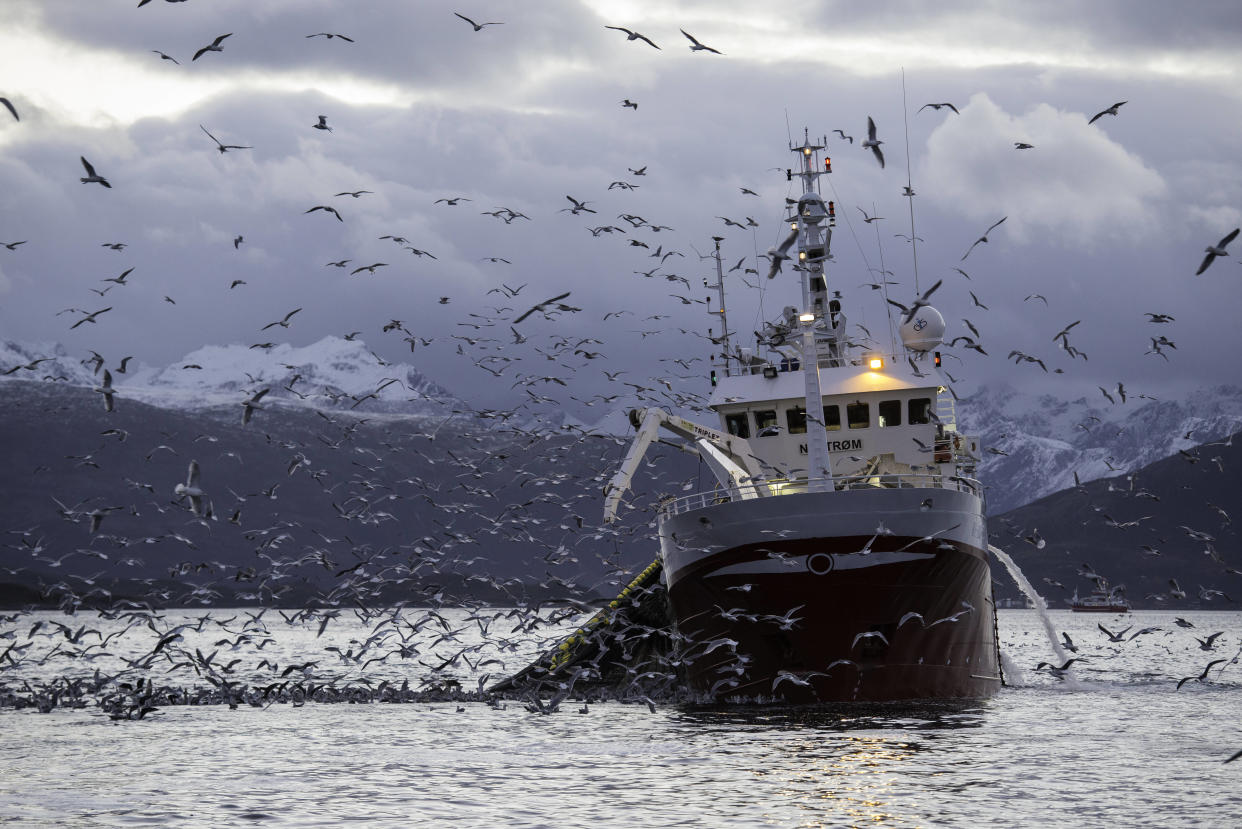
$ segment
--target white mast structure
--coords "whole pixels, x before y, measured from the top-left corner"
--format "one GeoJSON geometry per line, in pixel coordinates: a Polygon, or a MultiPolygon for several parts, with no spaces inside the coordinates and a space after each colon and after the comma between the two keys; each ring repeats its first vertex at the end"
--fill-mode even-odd
{"type": "Polygon", "coordinates": [[[793,269],[802,274],[802,308],[798,316],[801,332],[800,352],[805,384],[806,430],[808,450],[808,478],[818,477],[832,480],[831,464],[823,415],[822,393],[819,375],[819,354],[816,331],[826,326],[832,327],[835,320],[823,320],[829,309],[825,264],[830,257],[832,215],[815,189],[819,175],[830,171],[830,160],[825,159],[825,170],[817,170],[815,154],[824,148],[825,144],[813,145],[805,136],[803,146],[790,148],[801,155],[801,171],[791,173],[802,178],[803,194],[797,203],[795,214],[789,218],[791,229],[796,234],[797,262],[793,269]]]}

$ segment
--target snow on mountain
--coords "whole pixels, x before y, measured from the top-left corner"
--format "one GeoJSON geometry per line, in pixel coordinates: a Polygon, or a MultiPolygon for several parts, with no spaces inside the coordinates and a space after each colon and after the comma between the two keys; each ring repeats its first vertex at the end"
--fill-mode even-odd
{"type": "Polygon", "coordinates": [[[84,365],[81,359],[69,355],[60,343],[20,343],[12,341],[0,341],[0,379],[44,380],[50,382],[63,382],[77,386],[95,386],[98,381],[92,370],[93,366],[84,365]]]}
{"type": "Polygon", "coordinates": [[[959,429],[980,436],[984,452],[978,476],[988,487],[989,513],[998,514],[1075,485],[1075,473],[1080,482],[1124,474],[1184,450],[1209,462],[1211,449],[1202,445],[1242,430],[1242,388],[1226,385],[1196,391],[1180,402],[1130,397],[1124,401],[1113,391],[1114,404],[1100,396],[1100,406],[1084,398],[1068,401],[1048,395],[1027,394],[998,383],[957,404],[959,429]]]}
{"type": "MultiPolygon", "coordinates": [[[[1182,451],[1207,463],[1214,454],[1208,444],[1242,429],[1242,387],[1224,386],[1202,389],[1176,401],[1137,396],[1075,400],[1025,393],[1005,384],[993,384],[957,404],[958,426],[964,433],[980,435],[984,452],[978,475],[987,488],[990,513],[999,514],[1075,484],[1123,474],[1182,451]]],[[[125,375],[109,364],[120,401],[130,398],[165,408],[186,409],[236,406],[262,388],[269,389],[262,404],[355,410],[360,414],[439,416],[471,410],[468,405],[409,365],[384,363],[361,342],[331,336],[299,349],[283,343],[266,350],[237,345],[204,347],[161,369],[130,365],[125,375]]],[[[60,344],[28,344],[0,341],[0,379],[49,380],[93,388],[101,382],[91,363],[67,354],[60,344]]],[[[539,414],[523,410],[505,421],[506,425],[551,432],[570,430],[625,437],[633,433],[627,415],[630,406],[622,404],[593,424],[582,423],[559,408],[539,414]]],[[[703,421],[715,426],[708,414],[703,421]]]]}

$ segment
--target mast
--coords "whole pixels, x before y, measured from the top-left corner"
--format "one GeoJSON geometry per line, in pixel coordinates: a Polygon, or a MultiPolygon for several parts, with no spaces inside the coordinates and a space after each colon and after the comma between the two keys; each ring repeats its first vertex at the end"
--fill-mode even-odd
{"type": "MultiPolygon", "coordinates": [[[[818,176],[831,170],[830,159],[825,158],[823,171],[816,169],[816,154],[827,144],[812,145],[804,129],[804,143],[799,147],[790,148],[801,156],[801,171],[789,175],[797,175],[802,179],[803,193],[790,220],[791,230],[795,232],[798,252],[794,270],[802,275],[802,308],[798,317],[801,334],[800,352],[804,378],[808,456],[808,478],[822,477],[832,481],[831,463],[823,414],[816,329],[822,327],[825,314],[830,312],[824,266],[830,253],[832,211],[826,208],[816,189],[818,176]]],[[[835,338],[830,347],[835,350],[835,338]]]]}
{"type": "MultiPolygon", "coordinates": [[[[704,278],[704,287],[708,289],[716,289],[718,293],[718,307],[713,309],[709,307],[708,314],[720,316],[721,322],[721,335],[718,342],[722,345],[720,353],[723,357],[725,375],[729,376],[730,338],[727,316],[723,278],[721,243],[724,237],[712,236],[715,245],[713,257],[715,260],[717,280],[715,285],[710,285],[704,278]]],[[[709,329],[709,338],[712,333],[709,329]]],[[[716,342],[715,338],[711,339],[716,342]]]]}

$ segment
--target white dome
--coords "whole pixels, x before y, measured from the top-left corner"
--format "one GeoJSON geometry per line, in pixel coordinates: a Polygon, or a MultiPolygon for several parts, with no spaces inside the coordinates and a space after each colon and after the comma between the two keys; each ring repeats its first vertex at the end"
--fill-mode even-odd
{"type": "Polygon", "coordinates": [[[942,315],[933,306],[921,306],[910,321],[900,326],[900,334],[904,345],[911,350],[924,352],[936,347],[942,342],[945,330],[945,323],[942,315]]]}

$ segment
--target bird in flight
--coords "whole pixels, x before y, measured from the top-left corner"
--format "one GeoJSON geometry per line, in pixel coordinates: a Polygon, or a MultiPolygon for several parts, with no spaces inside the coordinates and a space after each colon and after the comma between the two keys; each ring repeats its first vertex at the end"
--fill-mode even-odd
{"type": "Polygon", "coordinates": [[[1015,148],[1021,150],[1034,148],[1034,145],[1028,143],[1022,142],[1014,142],[1015,148]]]}
{"type": "Polygon", "coordinates": [[[303,213],[307,213],[306,214],[320,210],[328,212],[336,216],[337,220],[343,222],[343,220],[339,213],[334,207],[320,205],[311,208],[303,213]]]}
{"type": "Polygon", "coordinates": [[[377,267],[387,266],[387,263],[373,263],[372,265],[359,267],[351,271],[351,275],[357,274],[364,271],[374,274],[377,267]]]}
{"type": "Polygon", "coordinates": [[[864,222],[869,224],[877,220],[883,220],[885,217],[874,216],[870,216],[860,207],[858,207],[864,218],[864,222]]]}
{"type": "Polygon", "coordinates": [[[470,24],[475,32],[481,31],[485,26],[492,25],[503,25],[503,22],[491,22],[477,23],[471,19],[459,13],[454,12],[455,16],[456,16],[470,24]]]}
{"type": "Polygon", "coordinates": [[[558,302],[568,297],[571,292],[567,292],[543,301],[535,305],[513,320],[512,325],[515,325],[521,322],[529,316],[537,311],[543,311],[548,306],[558,302]]]}
{"type": "Polygon", "coordinates": [[[1117,116],[1119,108],[1124,105],[1128,101],[1122,101],[1116,103],[1102,111],[1094,115],[1088,122],[1089,125],[1093,123],[1104,115],[1110,115],[1117,116]]]}
{"type": "Polygon", "coordinates": [[[9,99],[0,96],[0,102],[13,116],[16,121],[21,121],[16,109],[9,99]]]}
{"type": "Polygon", "coordinates": [[[1227,256],[1226,246],[1236,238],[1239,233],[1239,228],[1236,228],[1228,234],[1216,245],[1205,248],[1206,255],[1198,269],[1196,275],[1202,274],[1212,263],[1217,256],[1227,256]]]}
{"type": "Polygon", "coordinates": [[[851,144],[853,144],[854,138],[853,136],[847,135],[840,128],[832,130],[840,136],[842,140],[847,140],[851,144]]]}
{"type": "Polygon", "coordinates": [[[691,51],[708,51],[717,54],[724,54],[717,50],[704,44],[703,44],[683,29],[680,29],[681,33],[691,42],[689,47],[691,51]]]}
{"type": "Polygon", "coordinates": [[[312,125],[313,128],[321,130],[332,131],[332,127],[328,126],[326,122],[326,115],[318,115],[318,123],[312,125]]]}
{"type": "Polygon", "coordinates": [[[868,138],[861,143],[862,148],[871,150],[877,159],[883,169],[885,165],[885,159],[879,146],[884,142],[876,138],[876,127],[873,120],[869,115],[868,120],[868,138]]]}
{"type": "Polygon", "coordinates": [[[81,162],[88,176],[80,178],[81,183],[97,183],[107,188],[111,189],[111,184],[103,177],[98,175],[93,167],[84,157],[80,157],[81,162]]]}
{"type": "Polygon", "coordinates": [[[289,326],[289,320],[296,314],[302,310],[301,306],[287,313],[282,320],[272,322],[262,327],[261,331],[275,326],[279,326],[287,329],[289,326]]]}
{"type": "Polygon", "coordinates": [[[994,229],[1007,220],[1007,216],[1006,216],[991,225],[980,238],[975,241],[963,256],[960,261],[964,261],[978,244],[988,242],[988,234],[994,229]]]}
{"type": "Polygon", "coordinates": [[[232,33],[228,33],[216,37],[211,44],[206,45],[195,52],[192,61],[195,61],[204,54],[208,52],[222,52],[222,47],[221,45],[224,40],[232,35],[232,33]]]}
{"type": "Polygon", "coordinates": [[[225,145],[213,136],[204,126],[200,124],[200,129],[212,139],[216,143],[218,151],[222,154],[231,149],[249,149],[254,147],[239,145],[225,145]]]}
{"type": "Polygon", "coordinates": [[[939,103],[928,103],[920,107],[920,112],[929,107],[937,111],[943,107],[947,107],[956,114],[960,114],[957,108],[952,103],[946,102],[941,102],[939,103]]]}
{"type": "Polygon", "coordinates": [[[352,38],[339,34],[323,32],[305,36],[307,38],[324,37],[328,39],[338,38],[351,43],[355,42],[352,38]]]}
{"type": "Polygon", "coordinates": [[[605,26],[605,28],[624,32],[627,36],[627,41],[641,40],[647,43],[654,48],[659,49],[658,45],[642,34],[623,27],[613,26],[605,26]]]}
{"type": "Polygon", "coordinates": [[[929,297],[942,285],[942,280],[937,280],[930,288],[921,295],[915,299],[912,305],[908,307],[903,304],[890,299],[887,300],[888,303],[897,307],[905,313],[902,322],[903,325],[911,321],[917,313],[919,308],[929,305],[929,297]]]}

